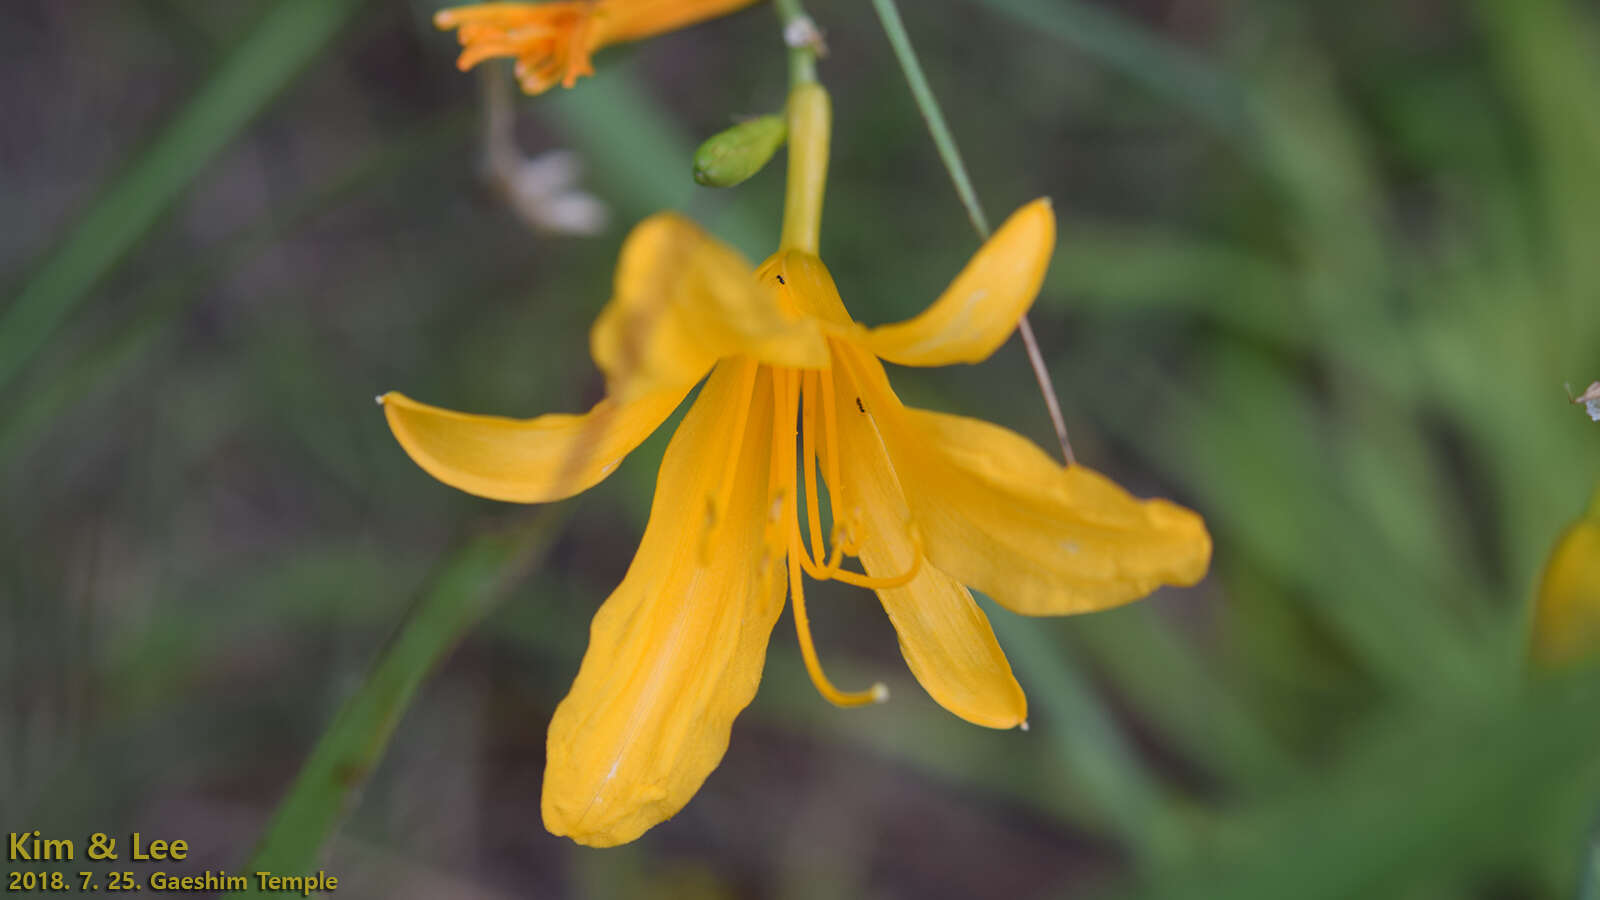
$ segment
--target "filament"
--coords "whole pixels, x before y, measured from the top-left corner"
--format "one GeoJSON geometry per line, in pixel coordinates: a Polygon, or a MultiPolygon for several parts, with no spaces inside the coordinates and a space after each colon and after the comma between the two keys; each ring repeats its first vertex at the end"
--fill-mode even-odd
{"type": "MultiPolygon", "coordinates": [[[[901,497],[909,498],[900,480],[891,454],[872,411],[862,407],[861,412],[867,419],[877,440],[896,490],[901,497]]],[[[856,371],[857,362],[849,357],[849,353],[838,353],[834,358],[843,361],[846,368],[850,370],[849,377],[864,384],[866,380],[866,373],[856,371]]]]}
{"type": "MultiPolygon", "coordinates": [[[[839,452],[837,411],[835,406],[834,371],[830,369],[819,373],[818,379],[820,383],[822,404],[825,424],[825,441],[826,453],[824,461],[826,468],[826,478],[831,496],[836,496],[842,485],[839,474],[840,456],[839,452]]],[[[834,358],[840,358],[843,354],[836,354],[834,358]]]]}
{"type": "Polygon", "coordinates": [[[870,589],[886,589],[902,587],[911,582],[919,573],[922,565],[923,555],[920,539],[913,535],[915,544],[913,559],[908,570],[896,576],[876,576],[864,575],[840,568],[829,571],[829,577],[847,584],[870,589]]]}
{"type": "MultiPolygon", "coordinates": [[[[853,707],[884,702],[888,695],[887,686],[877,682],[867,691],[849,692],[841,691],[826,677],[817,654],[805,605],[801,573],[811,562],[802,542],[797,509],[795,442],[792,431],[785,433],[781,425],[774,424],[773,464],[774,484],[780,485],[776,505],[782,521],[786,522],[789,585],[798,640],[808,674],[819,693],[829,702],[842,707],[853,707]]],[[[801,374],[798,370],[774,370],[775,423],[789,422],[787,428],[792,429],[799,413],[801,374]]]]}
{"type": "Polygon", "coordinates": [[[798,523],[791,530],[788,571],[795,623],[804,663],[814,686],[825,699],[839,707],[855,707],[884,702],[888,699],[887,686],[880,682],[875,683],[866,691],[844,692],[835,687],[823,671],[816,652],[805,606],[800,567],[794,564],[796,560],[803,557],[803,549],[800,545],[798,523]]]}
{"type": "MultiPolygon", "coordinates": [[[[820,521],[819,493],[817,488],[815,430],[820,425],[816,412],[818,374],[814,371],[806,371],[804,375],[801,464],[804,472],[804,482],[807,507],[807,521],[810,539],[810,560],[817,569],[822,569],[823,545],[820,521]]],[[[813,571],[813,577],[818,577],[813,571]]]]}
{"type": "MultiPolygon", "coordinates": [[[[843,569],[841,564],[844,554],[855,555],[854,541],[844,541],[836,517],[832,552],[826,565],[822,561],[822,541],[815,465],[816,443],[812,430],[819,424],[816,409],[818,387],[822,392],[823,419],[828,425],[826,436],[828,473],[830,493],[840,491],[837,413],[831,371],[808,371],[803,372],[804,384],[802,414],[801,464],[804,469],[806,497],[808,506],[807,525],[812,549],[807,553],[796,520],[794,540],[801,548],[798,558],[801,568],[816,581],[835,580],[858,587],[877,590],[903,587],[918,576],[923,562],[923,550],[920,537],[914,530],[911,535],[914,545],[913,557],[908,570],[892,576],[874,576],[843,569]]],[[[883,443],[872,416],[868,414],[879,442],[883,443]]]]}
{"type": "Polygon", "coordinates": [[[783,520],[792,514],[789,510],[788,486],[793,483],[793,413],[788,416],[789,426],[785,427],[785,414],[788,409],[787,394],[787,371],[772,366],[773,414],[769,474],[769,517],[767,537],[769,543],[777,547],[779,553],[785,552],[786,540],[783,520]],[[785,463],[789,469],[785,475],[785,463]]]}

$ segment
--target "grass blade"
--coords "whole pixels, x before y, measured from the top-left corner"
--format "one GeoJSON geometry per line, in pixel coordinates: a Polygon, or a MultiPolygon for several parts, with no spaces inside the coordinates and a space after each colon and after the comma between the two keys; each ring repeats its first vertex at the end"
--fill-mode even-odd
{"type": "Polygon", "coordinates": [[[1188,828],[1168,795],[1168,789],[1155,778],[1101,702],[1086,677],[1068,662],[1064,649],[1037,620],[1025,619],[986,603],[992,625],[1019,670],[1023,683],[1037,686],[1031,695],[1043,708],[1036,729],[1055,745],[1057,759],[1073,773],[1073,782],[1121,839],[1146,866],[1159,867],[1183,857],[1189,846],[1188,828]]]}
{"type": "Polygon", "coordinates": [[[100,278],[112,268],[166,212],[195,177],[315,55],[356,10],[363,0],[284,0],[273,8],[194,98],[110,187],[105,189],[67,237],[44,260],[0,318],[0,388],[10,382],[100,278]]]}
{"type": "Polygon", "coordinates": [[[0,460],[11,460],[28,451],[66,414],[109,385],[127,379],[127,374],[157,349],[166,346],[173,324],[204,297],[206,287],[226,273],[242,267],[292,233],[347,200],[403,174],[435,156],[460,145],[469,133],[469,118],[453,110],[427,122],[414,131],[390,141],[294,201],[267,209],[258,220],[212,245],[195,262],[136,291],[125,303],[132,316],[119,325],[110,337],[93,344],[91,349],[39,381],[42,387],[19,397],[11,417],[0,424],[0,460]]]}
{"type": "Polygon", "coordinates": [[[1407,712],[1410,723],[1394,722],[1389,734],[1282,803],[1232,822],[1232,845],[1215,860],[1169,873],[1145,897],[1230,900],[1410,896],[1401,886],[1429,886],[1443,874],[1457,876],[1478,866],[1492,871],[1502,850],[1520,840],[1539,842],[1572,838],[1557,810],[1589,796],[1600,781],[1600,764],[1593,751],[1600,738],[1600,694],[1577,682],[1544,686],[1510,702],[1460,710],[1446,717],[1407,712]]]}
{"type": "Polygon", "coordinates": [[[454,553],[439,569],[431,586],[392,639],[356,693],[347,700],[325,732],[279,806],[249,864],[248,871],[301,872],[315,869],[319,853],[342,819],[354,797],[383,756],[387,743],[423,680],[445,656],[489,612],[508,587],[534,567],[551,544],[567,506],[547,507],[520,528],[476,538],[454,553]]]}

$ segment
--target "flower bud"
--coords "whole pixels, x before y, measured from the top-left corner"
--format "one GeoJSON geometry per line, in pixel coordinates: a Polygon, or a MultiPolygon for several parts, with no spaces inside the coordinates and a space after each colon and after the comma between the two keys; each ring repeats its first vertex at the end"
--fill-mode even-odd
{"type": "Polygon", "coordinates": [[[767,115],[740,123],[706,140],[695,153],[693,176],[698,184],[713,187],[732,187],[746,180],[761,170],[786,139],[786,124],[781,116],[767,115]]]}
{"type": "Polygon", "coordinates": [[[1587,514],[1564,532],[1557,542],[1543,572],[1537,598],[1529,650],[1531,662],[1543,667],[1557,667],[1587,659],[1600,660],[1600,492],[1598,490],[1587,514]]]}

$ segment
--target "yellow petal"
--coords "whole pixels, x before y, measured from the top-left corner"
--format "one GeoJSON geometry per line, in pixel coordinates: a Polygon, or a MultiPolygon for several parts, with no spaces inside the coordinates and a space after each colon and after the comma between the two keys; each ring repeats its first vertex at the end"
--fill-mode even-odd
{"type": "Polygon", "coordinates": [[[814,254],[792,249],[780,251],[763,264],[759,277],[768,286],[776,283],[782,307],[787,311],[819,322],[825,333],[849,337],[853,340],[860,340],[865,331],[851,320],[829,271],[821,260],[814,254]]]}
{"type": "Polygon", "coordinates": [[[542,808],[545,825],[552,832],[594,847],[629,842],[682,808],[724,756],[733,719],[752,699],[760,678],[768,639],[784,601],[783,569],[769,555],[763,541],[772,426],[771,382],[754,383],[753,362],[738,360],[722,364],[712,376],[672,440],[663,462],[645,535],[626,576],[594,618],[588,649],[573,687],[557,709],[550,726],[542,808]],[[713,539],[706,541],[708,521],[724,492],[730,499],[713,539]],[[740,409],[753,386],[754,405],[741,429],[740,409]]]}
{"type": "Polygon", "coordinates": [[[987,422],[906,408],[891,391],[881,365],[856,349],[846,349],[851,373],[859,385],[864,409],[884,438],[932,564],[1016,612],[1031,615],[1063,615],[1103,609],[1143,597],[1162,585],[1191,585],[1205,576],[1212,542],[1199,515],[1162,499],[1140,501],[1100,474],[1080,465],[1063,468],[1027,439],[987,422]]]}
{"type": "Polygon", "coordinates": [[[1055,219],[1049,199],[1040,198],[1016,211],[975,255],[942,295],[923,313],[907,321],[871,329],[866,342],[869,349],[882,358],[907,366],[936,366],[983,361],[1007,339],[1038,294],[1055,244],[1055,219]]]}
{"type": "Polygon", "coordinates": [[[627,403],[605,398],[584,415],[551,414],[531,419],[466,414],[423,404],[393,391],[380,397],[390,428],[404,449],[419,466],[442,482],[479,496],[514,502],[547,502],[572,496],[600,482],[672,412],[688,391],[688,387],[646,393],[627,403]]]}
{"type": "MultiPolygon", "coordinates": [[[[876,591],[897,633],[902,654],[921,685],[943,707],[969,722],[992,728],[1014,728],[1027,719],[1027,701],[984,613],[961,583],[924,561],[916,577],[904,586],[876,591]]],[[[849,522],[861,544],[859,556],[868,575],[894,577],[909,570],[918,552],[906,529],[910,514],[882,444],[854,403],[855,392],[846,386],[837,392],[841,486],[828,485],[835,501],[835,516],[849,522]]]]}
{"type": "Polygon", "coordinates": [[[718,242],[688,220],[672,214],[660,214],[643,221],[626,239],[616,274],[614,296],[601,313],[591,333],[591,352],[608,379],[610,394],[624,398],[665,386],[686,386],[700,379],[718,359],[743,354],[777,365],[819,368],[828,365],[827,349],[815,323],[797,315],[784,315],[774,287],[757,281],[754,271],[734,250],[718,242]]]}
{"type": "Polygon", "coordinates": [[[1590,513],[1562,535],[1549,558],[1541,579],[1530,645],[1530,657],[1541,666],[1558,667],[1600,656],[1600,491],[1596,492],[1590,513]]]}

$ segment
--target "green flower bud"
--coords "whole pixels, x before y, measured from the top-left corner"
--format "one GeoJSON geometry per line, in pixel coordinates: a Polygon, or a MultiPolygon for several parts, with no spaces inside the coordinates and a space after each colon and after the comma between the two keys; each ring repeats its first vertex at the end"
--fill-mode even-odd
{"type": "Polygon", "coordinates": [[[767,115],[740,123],[706,140],[695,153],[693,176],[698,184],[713,187],[732,187],[746,180],[761,170],[786,139],[786,124],[781,116],[767,115]]]}

